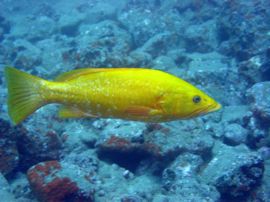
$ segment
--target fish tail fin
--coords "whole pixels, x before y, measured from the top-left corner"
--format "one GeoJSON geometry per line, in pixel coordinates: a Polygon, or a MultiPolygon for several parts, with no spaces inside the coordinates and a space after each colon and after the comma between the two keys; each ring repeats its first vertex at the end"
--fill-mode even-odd
{"type": "Polygon", "coordinates": [[[15,124],[18,124],[28,117],[32,113],[45,104],[45,102],[39,92],[41,87],[44,80],[40,78],[21,71],[16,69],[12,67],[5,67],[5,76],[7,84],[8,92],[8,112],[11,119],[15,124]]]}

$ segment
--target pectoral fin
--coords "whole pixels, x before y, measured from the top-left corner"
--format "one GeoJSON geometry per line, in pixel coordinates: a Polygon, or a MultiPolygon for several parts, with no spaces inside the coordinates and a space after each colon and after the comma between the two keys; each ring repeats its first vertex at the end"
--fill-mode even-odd
{"type": "Polygon", "coordinates": [[[58,115],[61,118],[74,118],[91,117],[97,117],[93,115],[88,113],[84,112],[81,110],[77,108],[68,106],[64,106],[59,110],[58,115]]]}
{"type": "Polygon", "coordinates": [[[130,106],[132,107],[128,107],[125,111],[125,113],[129,114],[133,116],[144,117],[153,116],[161,114],[161,111],[157,109],[149,108],[151,107],[139,106],[130,106]]]}

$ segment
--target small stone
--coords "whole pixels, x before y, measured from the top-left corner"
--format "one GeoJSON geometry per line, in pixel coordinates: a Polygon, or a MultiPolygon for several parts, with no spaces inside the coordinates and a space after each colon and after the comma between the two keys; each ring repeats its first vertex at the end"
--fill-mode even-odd
{"type": "Polygon", "coordinates": [[[130,179],[133,178],[133,174],[128,170],[125,170],[123,173],[123,177],[126,179],[130,179]]]}
{"type": "Polygon", "coordinates": [[[100,190],[99,192],[98,190],[98,196],[101,197],[105,196],[105,194],[106,194],[104,190],[100,190]]]}

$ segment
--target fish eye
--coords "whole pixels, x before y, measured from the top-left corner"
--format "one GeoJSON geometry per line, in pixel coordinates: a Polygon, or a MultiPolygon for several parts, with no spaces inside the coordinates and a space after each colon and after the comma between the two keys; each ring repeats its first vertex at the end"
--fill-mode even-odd
{"type": "Polygon", "coordinates": [[[193,98],[193,102],[197,104],[198,103],[201,101],[201,97],[197,95],[196,94],[193,98]]]}

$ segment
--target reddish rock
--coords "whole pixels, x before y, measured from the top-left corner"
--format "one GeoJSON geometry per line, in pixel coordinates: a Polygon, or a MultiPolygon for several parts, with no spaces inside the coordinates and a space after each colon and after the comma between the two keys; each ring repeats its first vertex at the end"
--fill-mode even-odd
{"type": "Polygon", "coordinates": [[[28,170],[27,175],[31,188],[33,192],[40,201],[47,202],[60,202],[64,201],[79,202],[89,202],[93,201],[93,189],[92,189],[89,181],[85,179],[85,173],[81,173],[83,174],[78,177],[79,169],[73,169],[66,164],[61,163],[57,161],[49,161],[40,163],[32,167],[28,170]],[[77,181],[85,181],[82,183],[90,185],[87,186],[88,190],[82,189],[77,181]]]}
{"type": "Polygon", "coordinates": [[[140,143],[129,141],[128,139],[123,138],[112,135],[111,137],[101,144],[100,144],[98,148],[100,153],[107,152],[112,152],[131,153],[133,152],[142,154],[146,154],[146,156],[150,156],[158,158],[161,157],[160,150],[160,148],[154,144],[146,142],[140,143]]]}

